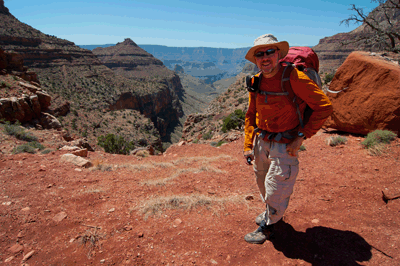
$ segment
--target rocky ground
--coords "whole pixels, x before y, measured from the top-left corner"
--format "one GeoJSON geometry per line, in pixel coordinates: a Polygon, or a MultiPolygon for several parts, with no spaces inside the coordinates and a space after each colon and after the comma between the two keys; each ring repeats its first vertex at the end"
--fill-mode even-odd
{"type": "Polygon", "coordinates": [[[161,155],[146,157],[139,157],[107,154],[101,151],[89,152],[88,158],[94,166],[90,168],[83,168],[59,160],[67,152],[56,149],[65,143],[58,131],[31,130],[50,151],[46,154],[10,154],[11,149],[22,142],[0,132],[0,263],[6,265],[399,265],[399,222],[400,198],[384,203],[381,191],[391,197],[400,195],[400,139],[392,143],[386,155],[372,157],[361,146],[362,137],[349,135],[346,145],[331,147],[326,144],[326,139],[337,133],[321,131],[314,137],[305,141],[306,150],[300,153],[301,169],[289,207],[282,221],[278,224],[276,238],[261,245],[252,245],[245,242],[242,236],[256,229],[254,219],[264,208],[257,191],[252,169],[242,158],[242,138],[217,148],[206,144],[174,145],[161,155]]]}

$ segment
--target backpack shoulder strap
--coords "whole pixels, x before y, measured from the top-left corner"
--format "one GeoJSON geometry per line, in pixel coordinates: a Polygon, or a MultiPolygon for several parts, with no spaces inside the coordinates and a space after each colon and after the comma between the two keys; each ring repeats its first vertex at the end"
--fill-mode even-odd
{"type": "Polygon", "coordinates": [[[297,99],[296,96],[293,91],[292,87],[290,83],[290,76],[295,67],[292,63],[284,62],[286,65],[283,71],[281,81],[281,88],[283,92],[287,92],[288,94],[287,96],[292,105],[296,108],[296,112],[297,112],[301,128],[304,128],[304,124],[297,99]]]}
{"type": "Polygon", "coordinates": [[[291,73],[295,67],[293,64],[285,62],[286,63],[286,67],[285,65],[284,68],[281,79],[281,88],[283,92],[288,92],[288,97],[289,101],[294,103],[296,100],[296,96],[294,93],[290,83],[290,77],[291,73]]]}

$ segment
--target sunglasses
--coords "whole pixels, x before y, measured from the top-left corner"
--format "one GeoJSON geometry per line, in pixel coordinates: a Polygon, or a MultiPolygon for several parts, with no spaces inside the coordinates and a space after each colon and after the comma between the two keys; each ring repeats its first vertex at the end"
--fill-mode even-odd
{"type": "Polygon", "coordinates": [[[264,57],[264,53],[267,57],[268,56],[272,55],[278,50],[276,49],[271,48],[264,52],[262,51],[255,53],[254,55],[256,58],[260,58],[264,57]]]}

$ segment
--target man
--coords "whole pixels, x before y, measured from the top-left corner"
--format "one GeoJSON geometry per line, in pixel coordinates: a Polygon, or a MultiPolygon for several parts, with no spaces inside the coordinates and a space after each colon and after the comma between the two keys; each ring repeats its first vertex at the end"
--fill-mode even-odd
{"type": "Polygon", "coordinates": [[[272,236],[274,224],[281,219],[288,205],[299,169],[298,164],[298,151],[304,140],[309,138],[317,132],[332,112],[332,107],[330,101],[317,85],[302,72],[294,68],[290,74],[290,84],[295,95],[301,99],[299,109],[302,114],[308,105],[313,111],[307,123],[301,128],[297,110],[290,101],[288,97],[282,94],[281,81],[284,68],[279,61],[287,55],[290,46],[286,41],[280,42],[270,33],[257,38],[254,42],[254,46],[249,50],[244,58],[256,64],[261,72],[258,92],[249,92],[249,107],[246,114],[245,127],[244,157],[254,159],[253,167],[262,199],[266,204],[266,210],[255,219],[260,228],[246,235],[245,240],[250,243],[262,244],[272,236]]]}

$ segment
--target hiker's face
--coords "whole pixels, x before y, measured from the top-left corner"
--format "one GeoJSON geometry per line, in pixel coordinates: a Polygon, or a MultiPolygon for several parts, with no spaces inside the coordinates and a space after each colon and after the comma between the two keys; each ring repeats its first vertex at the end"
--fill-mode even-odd
{"type": "Polygon", "coordinates": [[[266,74],[271,73],[277,68],[279,60],[279,50],[275,47],[266,47],[268,48],[263,48],[256,50],[255,55],[260,52],[264,52],[264,55],[260,57],[254,56],[256,61],[256,64],[261,71],[266,74]],[[272,51],[266,52],[271,49],[275,49],[275,51],[272,55],[268,53],[272,51]]]}

